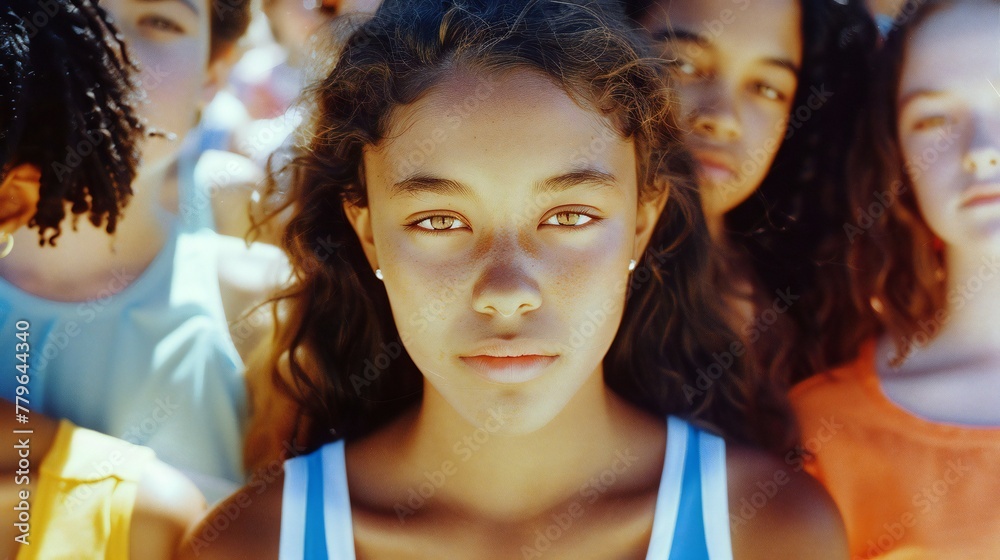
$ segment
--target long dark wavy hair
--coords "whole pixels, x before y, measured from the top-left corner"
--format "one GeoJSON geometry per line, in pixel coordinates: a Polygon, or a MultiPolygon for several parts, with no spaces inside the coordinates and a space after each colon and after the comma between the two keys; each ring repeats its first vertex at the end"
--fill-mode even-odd
{"type": "Polygon", "coordinates": [[[911,339],[920,329],[919,323],[932,320],[938,311],[945,308],[947,287],[943,247],[920,213],[908,165],[903,156],[898,135],[898,94],[908,39],[913,30],[936,12],[962,0],[910,0],[901,9],[877,58],[875,78],[871,84],[871,101],[863,116],[865,125],[857,134],[850,172],[855,179],[851,190],[852,208],[861,209],[861,214],[854,215],[842,235],[851,240],[849,254],[853,264],[856,302],[879,327],[880,332],[888,333],[894,341],[896,352],[892,363],[899,366],[912,349],[911,339]]]}
{"type": "Polygon", "coordinates": [[[28,0],[6,0],[0,11],[0,178],[16,165],[31,162],[41,170],[39,204],[29,227],[38,227],[41,243],[55,244],[65,217],[67,201],[74,216],[85,214],[95,226],[103,226],[112,234],[132,193],[131,184],[135,175],[144,128],[134,109],[138,99],[133,74],[135,70],[119,34],[105,11],[93,0],[67,0],[49,4],[58,8],[54,14],[44,10],[39,2],[28,0]]]}
{"type": "MultiPolygon", "coordinates": [[[[853,303],[842,225],[849,217],[847,158],[860,121],[860,107],[864,105],[878,33],[873,21],[861,0],[800,0],[801,12],[802,62],[785,137],[765,178],[753,195],[725,215],[728,248],[749,265],[762,304],[770,304],[778,290],[800,297],[772,327],[758,354],[781,376],[774,381],[791,383],[852,359],[873,326],[863,321],[863,314],[853,303]],[[811,97],[823,102],[815,109],[811,97]]],[[[655,3],[649,0],[623,0],[631,16],[639,21],[655,3]]]]}
{"type": "MultiPolygon", "coordinates": [[[[489,76],[520,68],[545,74],[581,104],[607,117],[623,137],[635,140],[641,200],[670,192],[640,267],[634,273],[622,323],[604,362],[606,384],[638,407],[658,415],[677,414],[714,428],[732,439],[784,450],[795,434],[780,392],[739,359],[717,379],[698,385],[699,370],[740,339],[727,324],[719,295],[709,280],[715,255],[701,211],[693,164],[674,121],[674,105],[665,67],[643,35],[630,27],[616,3],[595,1],[521,0],[498,2],[479,0],[389,0],[345,40],[335,67],[309,90],[314,119],[304,130],[305,145],[291,165],[294,177],[290,194],[272,216],[290,207],[293,213],[281,240],[294,268],[294,282],[276,298],[282,311],[269,368],[276,384],[298,402],[302,422],[297,429],[299,448],[309,450],[333,438],[361,438],[421,399],[423,377],[404,350],[378,376],[357,387],[364,368],[400,340],[383,284],[376,279],[341,206],[346,201],[361,207],[368,203],[363,181],[362,152],[383,142],[395,109],[414,102],[458,68],[489,76]],[[692,400],[686,391],[696,388],[704,393],[692,400]]],[[[279,188],[272,176],[268,189],[279,188]]]]}

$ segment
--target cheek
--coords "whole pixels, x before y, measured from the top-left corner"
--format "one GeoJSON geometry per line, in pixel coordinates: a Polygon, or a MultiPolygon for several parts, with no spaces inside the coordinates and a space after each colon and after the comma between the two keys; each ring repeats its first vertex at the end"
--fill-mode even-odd
{"type": "MultiPolygon", "coordinates": [[[[749,154],[756,149],[763,150],[772,160],[785,138],[787,128],[790,118],[791,105],[785,106],[755,106],[751,105],[745,112],[744,123],[744,140],[749,154]]],[[[794,135],[796,131],[793,127],[792,134],[794,135]]]]}
{"type": "Polygon", "coordinates": [[[928,135],[903,135],[901,139],[901,151],[904,162],[904,168],[914,186],[917,198],[923,208],[930,212],[935,212],[943,208],[955,190],[963,186],[962,177],[964,173],[960,156],[961,150],[958,146],[942,149],[941,143],[935,144],[935,139],[928,135]]]}
{"type": "Polygon", "coordinates": [[[602,236],[602,242],[580,251],[558,251],[547,257],[547,268],[551,271],[548,276],[548,285],[545,291],[551,313],[558,316],[562,332],[562,342],[577,351],[599,350],[603,352],[614,336],[620,321],[629,277],[626,263],[630,257],[630,248],[625,241],[625,235],[612,235],[602,236]]]}
{"type": "Polygon", "coordinates": [[[191,38],[179,40],[167,45],[136,41],[133,48],[141,68],[140,81],[148,101],[142,107],[143,114],[153,125],[182,134],[194,123],[201,100],[202,88],[207,78],[207,49],[201,40],[191,38]]]}
{"type": "Polygon", "coordinates": [[[401,239],[391,240],[380,245],[379,256],[392,309],[393,316],[403,341],[421,341],[433,334],[430,346],[424,344],[408,349],[412,354],[423,354],[421,348],[436,348],[440,339],[439,333],[469,306],[469,300],[473,279],[468,261],[457,255],[447,256],[440,252],[423,250],[401,239]]]}

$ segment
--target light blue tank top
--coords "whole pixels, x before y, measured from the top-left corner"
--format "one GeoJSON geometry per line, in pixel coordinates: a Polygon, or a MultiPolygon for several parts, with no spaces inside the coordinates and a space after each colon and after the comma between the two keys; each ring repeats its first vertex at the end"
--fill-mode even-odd
{"type": "MultiPolygon", "coordinates": [[[[218,236],[210,231],[180,233],[175,227],[162,251],[138,278],[122,277],[109,283],[103,296],[87,302],[57,302],[33,296],[0,279],[0,346],[13,351],[18,321],[28,321],[30,356],[29,409],[154,449],[159,459],[186,472],[211,501],[223,497],[242,484],[242,435],[247,411],[242,362],[230,336],[221,299],[217,267],[218,236]]],[[[13,402],[16,388],[16,363],[9,353],[0,365],[0,397],[13,402]]]]}
{"type": "MultiPolygon", "coordinates": [[[[667,447],[654,515],[652,534],[646,560],[732,560],[727,479],[724,441],[719,437],[696,428],[681,419],[670,416],[668,420],[667,447]]],[[[312,453],[285,461],[279,560],[355,560],[351,511],[347,482],[343,439],[324,446],[312,453]]]]}

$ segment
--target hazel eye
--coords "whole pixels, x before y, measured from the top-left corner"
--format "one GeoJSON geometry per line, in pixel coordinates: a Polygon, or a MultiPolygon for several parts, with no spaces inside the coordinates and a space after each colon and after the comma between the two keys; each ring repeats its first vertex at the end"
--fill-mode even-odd
{"type": "Polygon", "coordinates": [[[777,101],[784,101],[787,97],[775,88],[765,83],[758,83],[753,87],[758,94],[767,99],[777,101]]]}
{"type": "Polygon", "coordinates": [[[172,33],[184,33],[184,30],[176,23],[166,18],[155,15],[152,15],[141,18],[139,22],[140,26],[156,31],[172,33]]]}
{"type": "Polygon", "coordinates": [[[581,226],[593,220],[593,217],[577,212],[570,212],[560,212],[554,215],[543,223],[547,225],[568,226],[581,226]]]}
{"type": "Polygon", "coordinates": [[[454,216],[440,215],[425,218],[414,224],[415,226],[425,230],[436,231],[442,231],[454,229],[460,229],[466,225],[454,216]]]}
{"type": "Polygon", "coordinates": [[[948,117],[941,115],[934,115],[918,119],[912,126],[913,130],[918,131],[924,131],[937,128],[944,126],[948,123],[948,117]]]}
{"type": "Polygon", "coordinates": [[[678,58],[670,62],[670,68],[677,74],[686,77],[698,77],[700,74],[696,65],[690,61],[678,58]]]}

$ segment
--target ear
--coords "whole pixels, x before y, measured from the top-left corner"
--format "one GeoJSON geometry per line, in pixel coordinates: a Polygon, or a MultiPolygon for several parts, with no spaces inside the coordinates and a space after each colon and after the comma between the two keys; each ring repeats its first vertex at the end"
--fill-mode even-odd
{"type": "Polygon", "coordinates": [[[639,203],[636,222],[635,243],[635,250],[634,257],[638,262],[644,253],[655,229],[657,222],[663,211],[669,196],[669,188],[663,188],[661,194],[654,199],[639,203]]]}
{"type": "Polygon", "coordinates": [[[227,82],[231,70],[239,59],[242,52],[234,43],[221,52],[213,59],[209,61],[207,78],[202,91],[202,106],[206,105],[211,102],[219,91],[227,82]]]}
{"type": "Polygon", "coordinates": [[[36,214],[40,195],[40,185],[41,173],[36,165],[28,163],[23,163],[12,168],[2,179],[0,186],[0,233],[13,233],[17,230],[27,225],[36,214]]]}
{"type": "Polygon", "coordinates": [[[373,270],[378,268],[378,261],[371,224],[371,216],[370,207],[359,207],[354,205],[349,202],[344,202],[343,207],[348,220],[358,237],[364,252],[373,270]]]}

